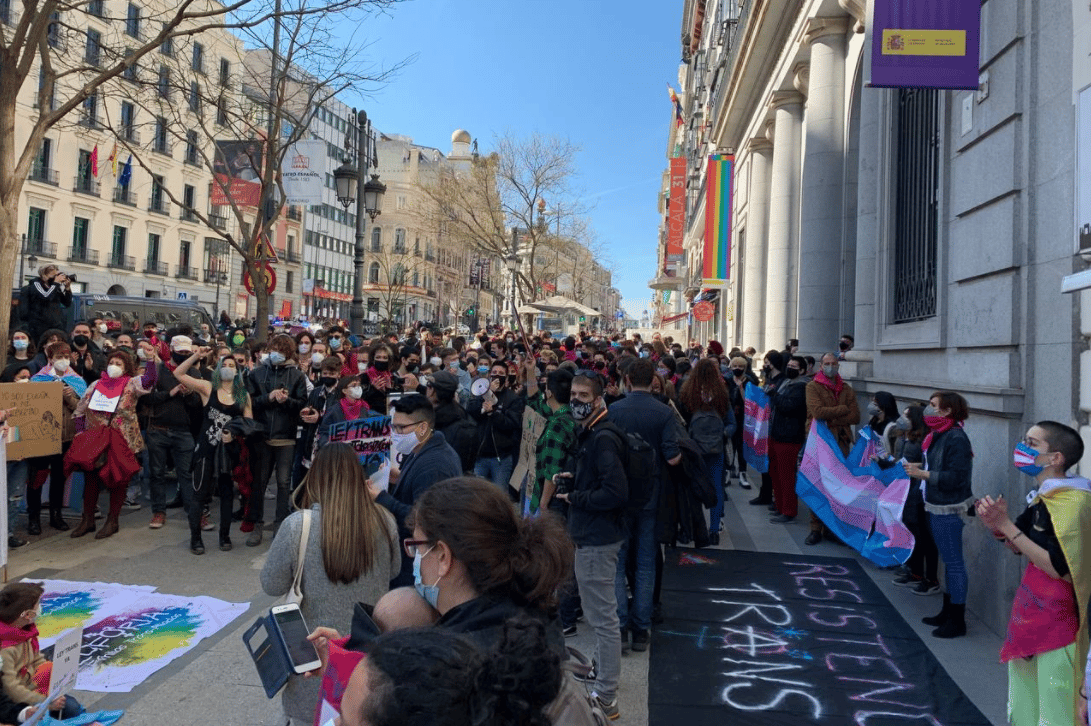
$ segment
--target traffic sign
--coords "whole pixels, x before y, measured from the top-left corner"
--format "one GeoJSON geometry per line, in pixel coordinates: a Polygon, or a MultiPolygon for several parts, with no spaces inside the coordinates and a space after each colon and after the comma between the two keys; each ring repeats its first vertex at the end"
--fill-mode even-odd
{"type": "Polygon", "coordinates": [[[712,319],[715,313],[715,306],[710,301],[701,301],[694,305],[691,311],[696,321],[706,322],[712,319]]]}
{"type": "MultiPolygon", "coordinates": [[[[277,277],[274,270],[271,266],[266,264],[260,268],[265,279],[265,286],[268,293],[270,294],[274,292],[276,288],[277,277]]],[[[245,269],[243,277],[243,282],[244,286],[251,295],[255,294],[254,289],[254,284],[248,269],[245,269]]]]}

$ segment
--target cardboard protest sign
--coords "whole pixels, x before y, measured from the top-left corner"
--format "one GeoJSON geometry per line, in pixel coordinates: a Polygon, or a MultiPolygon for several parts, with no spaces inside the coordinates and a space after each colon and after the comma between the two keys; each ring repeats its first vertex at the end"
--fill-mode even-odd
{"type": "Polygon", "coordinates": [[[369,475],[377,471],[382,464],[389,464],[391,451],[391,417],[386,415],[373,415],[367,417],[334,424],[329,428],[329,443],[342,442],[352,445],[359,457],[360,462],[369,475]]]}
{"type": "Polygon", "coordinates": [[[48,693],[53,694],[65,695],[75,687],[79,669],[80,654],[83,635],[83,626],[70,630],[60,637],[55,644],[52,660],[52,668],[48,693]]]}
{"type": "Polygon", "coordinates": [[[525,496],[532,486],[536,476],[536,443],[545,429],[546,421],[542,415],[528,407],[524,411],[520,444],[517,464],[509,481],[511,487],[525,496]]]}
{"type": "Polygon", "coordinates": [[[0,384],[0,408],[8,411],[5,436],[8,461],[60,454],[62,442],[62,388],[64,384],[59,381],[47,382],[11,383],[0,384]]]}

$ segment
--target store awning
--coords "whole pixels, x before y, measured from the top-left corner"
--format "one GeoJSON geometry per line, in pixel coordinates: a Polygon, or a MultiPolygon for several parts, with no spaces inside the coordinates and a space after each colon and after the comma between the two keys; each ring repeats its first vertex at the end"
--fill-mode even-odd
{"type": "Polygon", "coordinates": [[[313,296],[325,299],[335,300],[345,302],[352,302],[352,296],[350,295],[329,291],[319,286],[315,286],[312,293],[304,291],[303,296],[313,296]]]}
{"type": "Polygon", "coordinates": [[[564,296],[556,295],[532,303],[523,307],[533,307],[542,312],[551,313],[567,312],[571,311],[586,316],[600,316],[600,313],[596,310],[564,296]]]}

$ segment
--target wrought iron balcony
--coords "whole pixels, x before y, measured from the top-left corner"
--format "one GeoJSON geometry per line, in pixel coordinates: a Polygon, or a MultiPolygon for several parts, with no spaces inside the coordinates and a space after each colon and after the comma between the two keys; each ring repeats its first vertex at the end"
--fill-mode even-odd
{"type": "Polygon", "coordinates": [[[212,228],[219,230],[225,230],[227,226],[227,218],[221,215],[211,214],[207,217],[212,228]]]}
{"type": "Polygon", "coordinates": [[[114,190],[113,199],[114,202],[134,207],[136,206],[136,196],[132,189],[128,187],[115,186],[114,190]]]}
{"type": "Polygon", "coordinates": [[[107,267],[135,271],[136,267],[134,257],[130,256],[111,254],[107,260],[107,267]]]}
{"type": "Polygon", "coordinates": [[[150,259],[146,259],[145,262],[144,272],[150,274],[165,276],[167,276],[169,272],[169,267],[168,263],[150,259]]]}
{"type": "Polygon", "coordinates": [[[59,186],[59,176],[57,171],[41,164],[33,163],[28,178],[30,180],[55,186],[59,186]]]}
{"type": "Polygon", "coordinates": [[[228,277],[226,271],[205,269],[204,271],[203,282],[211,284],[226,284],[228,277]]]}
{"type": "Polygon", "coordinates": [[[297,263],[301,262],[301,256],[300,252],[293,250],[288,250],[286,253],[287,262],[292,263],[297,263]]]}
{"type": "Polygon", "coordinates": [[[57,244],[41,240],[36,240],[28,239],[26,242],[26,253],[44,257],[57,258],[57,244]]]}
{"type": "Polygon", "coordinates": [[[90,176],[77,175],[74,179],[73,186],[73,191],[83,194],[100,197],[100,183],[90,176]]]}
{"type": "Polygon", "coordinates": [[[176,269],[176,277],[181,279],[198,280],[198,272],[197,268],[188,266],[178,265],[176,269]]]}
{"type": "Polygon", "coordinates": [[[85,247],[71,247],[70,246],[67,261],[92,265],[99,265],[99,252],[85,247]]]}
{"type": "Polygon", "coordinates": [[[169,216],[170,212],[170,201],[164,197],[157,199],[153,196],[150,200],[149,204],[148,211],[169,216]]]}
{"type": "Polygon", "coordinates": [[[294,206],[289,206],[286,213],[287,219],[294,221],[302,221],[302,212],[300,207],[294,206]]]}

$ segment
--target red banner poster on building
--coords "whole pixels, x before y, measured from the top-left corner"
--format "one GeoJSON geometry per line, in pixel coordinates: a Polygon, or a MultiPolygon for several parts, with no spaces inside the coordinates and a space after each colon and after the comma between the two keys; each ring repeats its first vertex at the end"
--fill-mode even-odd
{"type": "Polygon", "coordinates": [[[683,156],[670,159],[670,186],[668,202],[668,216],[667,263],[681,262],[683,253],[683,242],[685,222],[685,190],[686,160],[683,156]]]}

